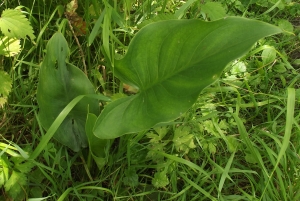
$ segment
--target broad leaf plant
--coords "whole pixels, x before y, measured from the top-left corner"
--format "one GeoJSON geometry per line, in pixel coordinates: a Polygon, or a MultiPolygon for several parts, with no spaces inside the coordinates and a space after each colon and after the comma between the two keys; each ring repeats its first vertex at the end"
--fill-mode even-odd
{"type": "Polygon", "coordinates": [[[142,131],[152,128],[161,123],[173,121],[189,109],[195,102],[203,89],[217,80],[228,63],[242,56],[261,38],[283,32],[280,28],[263,22],[239,17],[228,17],[211,22],[207,22],[195,19],[191,20],[165,20],[148,24],[139,31],[130,43],[127,53],[122,59],[114,61],[113,71],[116,77],[133,88],[138,89],[138,93],[110,102],[100,113],[98,100],[88,95],[95,94],[95,90],[89,80],[79,69],[68,62],[69,50],[63,35],[58,32],[48,42],[46,55],[41,68],[37,96],[40,110],[39,117],[43,127],[47,130],[65,107],[77,96],[85,95],[68,115],[54,134],[54,138],[75,151],[79,151],[81,147],[85,147],[89,144],[94,157],[99,167],[104,164],[102,150],[108,139],[113,139],[123,135],[142,131]]]}

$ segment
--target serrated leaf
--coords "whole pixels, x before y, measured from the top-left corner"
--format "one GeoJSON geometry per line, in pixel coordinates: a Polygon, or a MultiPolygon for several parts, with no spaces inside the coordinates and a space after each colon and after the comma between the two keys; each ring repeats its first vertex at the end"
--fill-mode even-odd
{"type": "Polygon", "coordinates": [[[215,154],[216,152],[216,148],[215,144],[214,144],[210,142],[208,144],[208,149],[211,154],[215,154]]]}
{"type": "Polygon", "coordinates": [[[155,174],[153,180],[152,178],[152,183],[156,188],[160,188],[165,187],[169,184],[169,180],[165,172],[158,172],[156,173],[155,174]]]}
{"type": "Polygon", "coordinates": [[[35,197],[34,198],[30,198],[26,201],[47,201],[47,198],[51,199],[49,198],[52,196],[47,197],[43,197],[44,188],[43,190],[42,187],[37,186],[35,187],[31,187],[30,189],[30,193],[31,197],[35,197]]]}
{"type": "Polygon", "coordinates": [[[7,102],[7,98],[4,98],[0,97],[0,108],[4,106],[4,104],[7,102]]]}
{"type": "Polygon", "coordinates": [[[256,41],[263,37],[282,32],[280,28],[259,21],[236,17],[227,17],[227,18],[212,22],[204,22],[200,20],[167,20],[149,24],[141,29],[134,37],[129,46],[128,51],[124,58],[120,60],[115,60],[114,73],[123,82],[139,88],[139,93],[128,97],[119,99],[107,105],[98,118],[93,130],[96,136],[104,139],[115,138],[125,134],[137,132],[149,129],[159,123],[172,121],[188,110],[196,101],[200,93],[203,89],[217,80],[228,63],[233,60],[239,57],[249,50],[256,41]]]}
{"type": "Polygon", "coordinates": [[[26,38],[27,34],[31,39],[35,38],[32,26],[31,27],[30,23],[26,17],[21,11],[12,9],[7,9],[3,11],[3,12],[0,19],[0,28],[4,35],[10,38],[26,38]]]}
{"type": "Polygon", "coordinates": [[[157,134],[153,133],[154,132],[150,132],[146,134],[148,138],[151,138],[150,142],[154,142],[158,143],[163,139],[166,134],[167,134],[168,130],[166,127],[157,127],[153,129],[155,130],[157,134]]]}
{"type": "Polygon", "coordinates": [[[146,158],[148,158],[158,163],[159,162],[163,161],[164,157],[163,155],[157,154],[157,152],[164,152],[164,148],[166,144],[167,143],[152,143],[148,146],[149,150],[147,154],[146,158]]]}
{"type": "Polygon", "coordinates": [[[6,98],[9,94],[11,90],[12,86],[12,81],[9,75],[4,71],[0,71],[0,96],[3,96],[1,97],[0,98],[0,107],[4,107],[3,106],[6,102],[6,98]]]}
{"type": "Polygon", "coordinates": [[[0,39],[0,55],[3,55],[7,57],[11,57],[16,55],[17,54],[21,51],[20,40],[16,38],[12,38],[4,37],[0,39]]]}
{"type": "MultiPolygon", "coordinates": [[[[65,107],[75,98],[80,95],[95,94],[93,86],[84,73],[78,68],[66,62],[69,56],[69,51],[68,44],[64,37],[61,33],[55,33],[48,42],[46,50],[47,50],[44,60],[41,66],[37,94],[37,100],[40,108],[39,117],[43,127],[48,130],[56,118],[65,107]]],[[[88,112],[98,115],[99,113],[99,105],[98,100],[86,97],[84,97],[72,110],[67,116],[54,135],[56,140],[72,149],[74,151],[79,151],[81,147],[87,147],[88,143],[85,128],[86,119],[88,112]]]]}
{"type": "Polygon", "coordinates": [[[22,173],[14,171],[13,170],[12,174],[4,186],[6,192],[7,191],[12,198],[16,198],[20,194],[24,187],[22,186],[26,185],[27,181],[27,177],[22,173]]]}
{"type": "Polygon", "coordinates": [[[185,154],[187,154],[189,151],[189,149],[192,149],[196,147],[193,141],[194,137],[194,135],[189,133],[189,128],[185,127],[182,129],[176,129],[174,133],[174,137],[173,140],[172,140],[177,151],[182,152],[185,154]]]}
{"type": "Polygon", "coordinates": [[[154,128],[154,129],[159,136],[161,140],[162,140],[167,133],[168,131],[167,127],[158,127],[154,128]]]}
{"type": "Polygon", "coordinates": [[[30,172],[33,167],[35,166],[34,163],[33,163],[30,161],[25,161],[27,162],[15,164],[14,168],[21,172],[22,173],[26,173],[30,172]]]}
{"type": "Polygon", "coordinates": [[[158,143],[161,139],[159,135],[152,132],[150,132],[145,135],[149,138],[151,138],[150,141],[150,142],[155,143],[153,142],[158,143]]]}
{"type": "Polygon", "coordinates": [[[204,127],[204,131],[205,129],[208,133],[217,137],[220,137],[219,133],[217,132],[212,121],[213,120],[207,120],[203,122],[204,127]]]}
{"type": "Polygon", "coordinates": [[[125,177],[123,178],[123,182],[124,184],[129,186],[134,187],[139,185],[138,176],[136,173],[136,171],[132,168],[128,168],[130,169],[125,170],[125,177]]]}
{"type": "Polygon", "coordinates": [[[237,141],[236,137],[232,136],[226,136],[227,140],[227,144],[229,152],[233,153],[234,152],[238,149],[239,145],[238,141],[237,141]]]}
{"type": "Polygon", "coordinates": [[[205,13],[209,17],[211,21],[217,20],[226,16],[226,12],[222,4],[218,2],[208,2],[201,7],[201,11],[205,13]]]}
{"type": "Polygon", "coordinates": [[[9,161],[6,155],[2,154],[0,158],[0,187],[2,187],[6,182],[9,178],[9,172],[11,168],[10,169],[9,161]]]}

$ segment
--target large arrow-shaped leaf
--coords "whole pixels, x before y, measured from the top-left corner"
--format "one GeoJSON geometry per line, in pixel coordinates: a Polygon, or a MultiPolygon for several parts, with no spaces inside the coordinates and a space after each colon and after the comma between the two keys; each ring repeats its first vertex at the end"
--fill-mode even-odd
{"type": "Polygon", "coordinates": [[[167,122],[173,120],[189,109],[196,100],[202,89],[203,89],[218,79],[224,68],[228,63],[246,53],[256,41],[263,37],[282,32],[280,28],[258,21],[235,17],[230,17],[212,22],[205,22],[198,20],[168,20],[151,24],[140,30],[131,42],[127,54],[123,59],[115,61],[115,74],[124,82],[138,87],[140,91],[138,94],[118,100],[109,104],[98,118],[94,128],[94,134],[100,138],[115,138],[127,133],[130,133],[148,129],[161,122],[167,122]]]}
{"type": "MultiPolygon", "coordinates": [[[[94,94],[94,87],[82,71],[76,67],[66,62],[69,55],[69,50],[67,42],[61,33],[57,33],[48,41],[46,55],[41,66],[37,94],[37,98],[40,111],[39,116],[42,126],[47,130],[63,109],[76,97],[80,95],[94,94]]],[[[63,144],[75,151],[79,151],[81,147],[86,147],[88,144],[85,132],[85,123],[88,112],[99,115],[99,102],[95,99],[85,97],[77,104],[67,116],[54,135],[54,138],[63,144]]]]}

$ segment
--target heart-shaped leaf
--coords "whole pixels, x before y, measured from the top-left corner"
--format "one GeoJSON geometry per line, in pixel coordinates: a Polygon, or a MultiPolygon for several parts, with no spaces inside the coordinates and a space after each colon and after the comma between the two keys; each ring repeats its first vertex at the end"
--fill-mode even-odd
{"type": "MultiPolygon", "coordinates": [[[[47,130],[66,105],[79,95],[94,94],[94,88],[86,76],[81,70],[67,62],[67,59],[69,55],[69,50],[67,42],[61,33],[55,33],[48,43],[46,55],[41,66],[38,86],[37,95],[37,100],[40,107],[39,116],[42,126],[47,130]]],[[[88,144],[85,132],[85,124],[88,111],[91,113],[98,115],[99,113],[99,104],[97,100],[92,98],[84,97],[72,110],[67,116],[54,135],[54,138],[63,144],[75,151],[79,151],[81,147],[87,147],[88,144]]]]}
{"type": "Polygon", "coordinates": [[[139,93],[135,95],[120,99],[111,103],[106,107],[98,118],[94,128],[94,134],[100,138],[115,138],[124,134],[136,132],[148,129],[161,122],[167,122],[173,120],[189,109],[196,100],[200,92],[206,87],[218,79],[226,65],[231,61],[241,56],[248,51],[255,42],[261,38],[270,35],[282,32],[280,28],[263,22],[236,17],[229,17],[213,22],[205,22],[198,20],[168,20],[150,24],[139,31],[131,42],[127,54],[123,59],[115,61],[115,74],[124,82],[139,88],[139,93]]]}

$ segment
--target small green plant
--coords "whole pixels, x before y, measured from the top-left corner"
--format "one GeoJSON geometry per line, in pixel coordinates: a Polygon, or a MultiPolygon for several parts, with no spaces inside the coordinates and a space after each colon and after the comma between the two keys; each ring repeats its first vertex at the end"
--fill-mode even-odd
{"type": "Polygon", "coordinates": [[[8,196],[12,198],[17,200],[21,200],[25,198],[26,194],[24,190],[27,188],[28,182],[28,174],[31,170],[34,165],[31,161],[28,161],[28,154],[16,145],[12,145],[3,143],[0,143],[0,151],[1,149],[0,158],[0,187],[3,186],[8,196]]]}
{"type": "MultiPolygon", "coordinates": [[[[35,37],[33,33],[33,29],[30,24],[28,20],[25,16],[20,9],[22,7],[16,7],[18,8],[4,10],[0,18],[0,27],[2,34],[0,37],[0,55],[7,57],[12,57],[18,54],[21,50],[20,43],[20,38],[25,39],[27,35],[32,41],[35,37]]],[[[0,109],[6,102],[9,94],[11,90],[12,81],[10,77],[4,70],[4,66],[0,66],[0,109]]]]}
{"type": "MultiPolygon", "coordinates": [[[[4,187],[6,194],[4,195],[16,200],[21,200],[25,198],[26,194],[24,190],[27,186],[28,182],[27,175],[31,170],[34,165],[29,161],[27,161],[28,155],[16,145],[13,146],[8,143],[4,143],[0,142],[0,187],[4,187]],[[23,153],[21,155],[18,151],[23,153]]],[[[28,20],[21,10],[22,6],[17,8],[4,10],[0,18],[0,28],[2,33],[0,36],[0,55],[3,57],[14,57],[21,52],[20,39],[26,39],[27,35],[32,41],[34,38],[33,29],[28,20]]],[[[4,62],[1,62],[0,67],[0,109],[2,109],[7,100],[9,94],[12,88],[12,80],[10,75],[4,70],[10,71],[10,67],[4,66],[4,62]]]]}
{"type": "MultiPolygon", "coordinates": [[[[299,83],[299,16],[300,12],[298,0],[254,0],[186,0],[100,1],[86,0],[52,1],[22,1],[21,13],[29,19],[37,38],[34,44],[28,39],[17,38],[13,39],[2,35],[4,44],[11,44],[8,51],[1,51],[1,70],[6,73],[5,84],[9,94],[7,101],[0,112],[0,200],[186,200],[300,200],[299,122],[300,96],[299,83]],[[187,41],[190,47],[199,46],[199,50],[206,44],[219,46],[212,58],[220,59],[216,55],[233,50],[231,46],[222,49],[223,42],[234,43],[223,36],[232,29],[224,26],[225,32],[217,30],[217,40],[199,41],[200,35],[212,25],[228,20],[228,16],[240,16],[273,24],[284,30],[284,34],[259,39],[232,60],[218,68],[220,78],[202,90],[191,107],[168,120],[153,126],[142,124],[161,116],[160,110],[170,110],[157,104],[158,100],[166,101],[165,96],[151,96],[146,105],[132,105],[137,115],[114,108],[116,102],[131,99],[138,104],[139,97],[150,95],[149,90],[166,87],[165,83],[176,75],[182,78],[194,69],[194,76],[205,81],[204,71],[215,67],[218,60],[199,61],[206,50],[196,51],[188,62],[182,62],[182,68],[186,68],[187,73],[178,73],[164,64],[173,63],[175,69],[180,69],[176,63],[191,51],[180,42],[187,41]],[[123,129],[127,122],[129,128],[138,128],[126,134],[122,132],[115,133],[116,139],[101,139],[96,136],[96,126],[102,125],[106,133],[123,129]],[[200,21],[212,21],[203,23],[203,28],[194,33],[194,28],[184,30],[183,22],[200,21]],[[157,110],[157,115],[142,119],[138,115],[143,106],[157,110]],[[182,22],[180,26],[174,26],[163,39],[161,32],[168,27],[170,21],[182,22]],[[120,116],[105,126],[100,118],[107,119],[103,112],[120,116]],[[138,85],[127,80],[133,77],[133,69],[141,80],[138,85]],[[160,70],[155,83],[153,73],[140,73],[150,69],[160,70]],[[159,38],[162,42],[159,48],[153,48],[147,42],[155,44],[159,38]],[[189,67],[194,62],[200,65],[194,68],[189,67]],[[123,71],[131,76],[120,77],[123,71]],[[165,21],[161,29],[154,28],[165,21]],[[46,62],[55,67],[47,69],[46,62]],[[127,65],[131,60],[138,65],[127,65]],[[181,27],[186,34],[181,34],[181,27]],[[169,79],[163,75],[170,75],[169,79]]],[[[168,91],[177,92],[169,101],[169,105],[185,100],[190,91],[188,86],[184,95],[181,90],[183,81],[174,80],[168,84],[168,91]],[[173,90],[177,84],[179,90],[173,90]]],[[[19,1],[11,0],[1,2],[1,11],[18,6],[19,1]]],[[[237,34],[231,33],[240,42],[260,29],[246,33],[237,29],[237,34]]],[[[191,88],[200,86],[197,81],[191,88]]]]}

